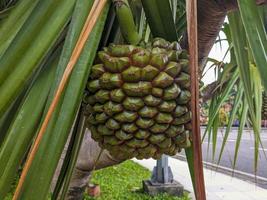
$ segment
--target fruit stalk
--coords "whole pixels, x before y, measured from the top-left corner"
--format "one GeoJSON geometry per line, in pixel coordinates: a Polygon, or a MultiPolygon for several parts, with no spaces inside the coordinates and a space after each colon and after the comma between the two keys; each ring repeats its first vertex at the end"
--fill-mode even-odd
{"type": "Polygon", "coordinates": [[[161,37],[171,42],[173,41],[177,41],[178,39],[173,17],[169,2],[170,1],[156,0],[141,0],[146,16],[148,22],[153,36],[156,37],[161,37]]]}
{"type": "Polygon", "coordinates": [[[127,42],[128,43],[135,45],[137,45],[141,40],[141,38],[137,31],[132,13],[127,0],[113,0],[114,5],[115,7],[116,13],[120,26],[121,32],[123,36],[123,37],[127,42]]]}

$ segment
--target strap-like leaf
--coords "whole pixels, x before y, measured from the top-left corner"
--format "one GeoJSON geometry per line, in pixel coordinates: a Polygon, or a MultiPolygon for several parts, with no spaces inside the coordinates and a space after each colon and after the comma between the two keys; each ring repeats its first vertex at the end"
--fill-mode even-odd
{"type": "Polygon", "coordinates": [[[1,35],[0,40],[0,57],[12,41],[32,11],[38,2],[40,0],[24,0],[19,2],[18,2],[15,7],[9,15],[8,17],[1,26],[0,31],[1,35]]]}
{"type": "Polygon", "coordinates": [[[254,59],[257,66],[260,72],[263,84],[266,90],[267,90],[267,35],[265,29],[264,24],[261,17],[259,13],[259,9],[257,8],[256,3],[254,0],[238,0],[239,7],[242,20],[245,29],[249,44],[251,48],[254,59]]]}
{"type": "Polygon", "coordinates": [[[39,123],[41,119],[41,117],[55,73],[61,51],[59,51],[63,48],[59,48],[53,55],[49,57],[48,61],[43,68],[26,97],[21,106],[18,112],[16,113],[15,118],[8,131],[7,136],[1,148],[0,155],[0,199],[4,199],[5,194],[7,193],[15,176],[23,158],[29,147],[31,143],[39,123]]]}
{"type": "Polygon", "coordinates": [[[69,19],[75,2],[75,0],[60,0],[56,1],[52,0],[47,0],[45,1],[40,1],[25,22],[9,47],[2,56],[0,60],[0,116],[4,113],[15,99],[17,95],[23,88],[33,73],[38,67],[42,60],[55,42],[69,19]]]}
{"type": "Polygon", "coordinates": [[[234,157],[233,165],[233,169],[235,169],[238,156],[239,148],[241,142],[242,134],[243,136],[243,131],[247,117],[248,109],[248,104],[246,103],[245,102],[242,110],[240,122],[239,126],[238,131],[236,142],[234,157]]]}
{"type": "Polygon", "coordinates": [[[258,161],[258,151],[256,150],[257,146],[261,143],[260,137],[261,121],[259,108],[262,106],[257,104],[260,102],[255,99],[259,94],[258,90],[261,88],[257,88],[257,90],[253,89],[253,86],[257,78],[254,72],[254,77],[252,77],[250,63],[254,61],[249,61],[249,54],[250,50],[247,42],[247,38],[245,32],[239,13],[235,12],[228,15],[233,43],[236,59],[238,66],[240,74],[240,78],[244,87],[244,92],[246,100],[248,105],[248,109],[249,115],[252,125],[255,136],[255,153],[254,158],[255,160],[254,165],[255,171],[257,171],[258,161]]]}
{"type": "Polygon", "coordinates": [[[232,110],[230,116],[229,122],[227,126],[226,130],[223,137],[223,140],[219,155],[217,163],[219,166],[220,160],[221,162],[222,155],[224,151],[225,146],[228,138],[234,121],[236,117],[237,112],[243,97],[243,93],[244,93],[242,85],[240,85],[237,91],[237,93],[235,97],[235,101],[234,101],[232,110]]]}
{"type": "Polygon", "coordinates": [[[230,93],[233,88],[233,87],[238,79],[238,69],[236,69],[224,90],[220,96],[216,105],[214,109],[211,113],[207,127],[204,134],[202,138],[202,141],[205,137],[207,132],[210,131],[213,122],[217,114],[218,113],[221,106],[225,101],[228,97],[230,93]]]}
{"type": "MultiPolygon", "coordinates": [[[[21,195],[21,199],[45,199],[48,192],[51,181],[59,159],[67,139],[81,101],[87,78],[97,50],[107,13],[109,7],[107,6],[98,21],[92,32],[72,73],[64,93],[56,109],[45,133],[27,176],[25,182],[21,195]]],[[[80,15],[77,12],[69,33],[70,33],[65,47],[64,53],[61,58],[60,68],[65,67],[69,60],[69,58],[78,38],[93,1],[84,0],[80,0],[79,9],[80,15]],[[77,26],[81,29],[72,29],[77,26]],[[79,18],[78,16],[84,16],[84,18],[79,18]]],[[[58,73],[58,79],[61,79],[61,75],[58,73]]]]}

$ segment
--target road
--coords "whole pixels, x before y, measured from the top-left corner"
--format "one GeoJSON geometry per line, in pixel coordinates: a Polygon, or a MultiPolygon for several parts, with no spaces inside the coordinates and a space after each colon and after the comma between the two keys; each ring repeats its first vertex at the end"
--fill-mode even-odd
{"type": "MultiPolygon", "coordinates": [[[[235,170],[247,173],[254,177],[255,173],[254,164],[254,138],[253,131],[249,130],[244,130],[241,142],[240,144],[238,157],[235,170]]],[[[237,129],[233,128],[229,135],[221,161],[219,165],[227,168],[232,169],[232,163],[234,159],[234,155],[236,143],[237,133],[237,129]]],[[[216,152],[214,162],[212,156],[212,144],[211,142],[208,150],[208,141],[207,136],[202,145],[203,159],[205,162],[210,163],[217,164],[218,157],[220,152],[221,146],[223,139],[224,130],[219,130],[218,132],[216,152]]],[[[262,130],[261,136],[263,147],[259,149],[259,158],[257,174],[258,177],[262,177],[267,180],[267,160],[263,153],[265,150],[267,156],[267,130],[262,130]]],[[[201,128],[203,134],[205,128],[201,128]]],[[[267,188],[267,181],[266,185],[265,188],[267,188]]],[[[265,186],[265,181],[264,184],[265,186]]]]}

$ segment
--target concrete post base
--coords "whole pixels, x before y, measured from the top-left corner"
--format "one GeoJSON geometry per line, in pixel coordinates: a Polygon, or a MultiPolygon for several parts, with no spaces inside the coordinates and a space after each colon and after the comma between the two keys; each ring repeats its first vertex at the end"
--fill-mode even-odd
{"type": "Polygon", "coordinates": [[[172,181],[172,183],[164,184],[159,183],[157,184],[153,183],[149,180],[145,180],[144,182],[143,180],[143,188],[145,192],[152,196],[154,196],[160,193],[166,193],[171,195],[180,197],[183,196],[184,191],[184,187],[179,183],[175,181],[172,181]]]}

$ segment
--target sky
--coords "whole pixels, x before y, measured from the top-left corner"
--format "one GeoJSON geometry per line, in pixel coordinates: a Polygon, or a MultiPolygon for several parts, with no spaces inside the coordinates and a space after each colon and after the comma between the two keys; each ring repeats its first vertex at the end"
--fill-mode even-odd
{"type": "MultiPolygon", "coordinates": [[[[215,43],[209,55],[209,57],[215,59],[219,61],[222,61],[229,46],[227,41],[222,41],[220,45],[220,43],[215,43]]],[[[215,79],[214,68],[209,69],[211,70],[207,70],[207,72],[205,76],[204,76],[202,80],[204,83],[206,85],[213,82],[215,79]]],[[[224,62],[229,62],[230,60],[230,54],[227,54],[227,55],[224,60],[224,62]]],[[[221,33],[219,34],[221,39],[225,39],[226,37],[224,33],[223,32],[219,32],[221,33]]],[[[208,69],[211,65],[210,61],[205,68],[208,69]]]]}

